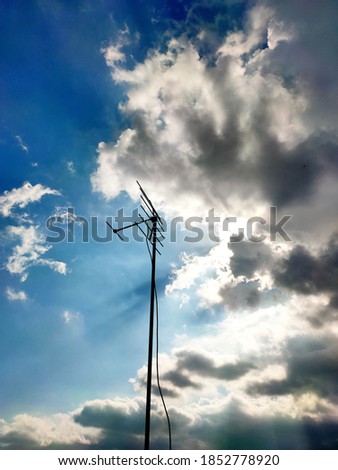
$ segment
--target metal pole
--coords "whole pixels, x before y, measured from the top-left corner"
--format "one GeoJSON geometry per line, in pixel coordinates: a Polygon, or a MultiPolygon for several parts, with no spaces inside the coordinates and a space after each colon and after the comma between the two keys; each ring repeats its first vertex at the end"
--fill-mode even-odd
{"type": "Polygon", "coordinates": [[[153,347],[153,336],[154,314],[155,290],[155,279],[156,257],[156,222],[157,218],[155,217],[153,221],[152,232],[152,260],[151,283],[150,308],[149,335],[148,356],[147,386],[146,405],[145,430],[145,434],[144,449],[149,451],[150,445],[150,423],[151,401],[152,377],[152,369],[153,347]]]}

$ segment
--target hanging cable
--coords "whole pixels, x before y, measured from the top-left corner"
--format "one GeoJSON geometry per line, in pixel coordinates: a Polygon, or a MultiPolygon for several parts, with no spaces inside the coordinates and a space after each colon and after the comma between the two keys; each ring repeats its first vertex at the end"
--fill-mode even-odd
{"type": "Polygon", "coordinates": [[[159,355],[159,318],[158,299],[156,285],[155,287],[156,309],[156,366],[157,384],[164,410],[166,415],[168,428],[169,450],[172,450],[172,445],[171,424],[169,414],[166,405],[162,391],[160,381],[159,365],[159,361],[158,357],[159,355]]]}
{"type": "MultiPolygon", "coordinates": [[[[156,281],[155,282],[155,288],[156,324],[156,374],[158,390],[160,395],[164,411],[166,416],[167,422],[168,430],[169,450],[172,450],[172,442],[171,425],[170,418],[165,401],[162,390],[160,381],[159,362],[159,305],[157,292],[156,281]]],[[[146,241],[147,249],[152,262],[152,255],[150,250],[148,236],[149,238],[149,232],[153,231],[147,226],[147,234],[146,241]]],[[[153,235],[150,233],[150,237],[153,235]]],[[[154,235],[156,236],[156,232],[154,235]]]]}

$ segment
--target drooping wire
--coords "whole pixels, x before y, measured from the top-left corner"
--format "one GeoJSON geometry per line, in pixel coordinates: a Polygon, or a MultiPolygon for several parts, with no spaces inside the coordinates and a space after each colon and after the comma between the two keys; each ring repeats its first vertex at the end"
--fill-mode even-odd
{"type": "MultiPolygon", "coordinates": [[[[158,389],[163,407],[167,420],[168,432],[169,450],[172,450],[172,438],[170,417],[168,411],[163,394],[161,385],[160,381],[159,360],[159,306],[157,290],[156,283],[155,279],[155,289],[156,319],[156,373],[157,383],[158,389]]],[[[152,231],[146,223],[147,227],[147,234],[146,241],[147,249],[152,262],[152,254],[149,245],[149,235],[152,236],[152,231]]]]}

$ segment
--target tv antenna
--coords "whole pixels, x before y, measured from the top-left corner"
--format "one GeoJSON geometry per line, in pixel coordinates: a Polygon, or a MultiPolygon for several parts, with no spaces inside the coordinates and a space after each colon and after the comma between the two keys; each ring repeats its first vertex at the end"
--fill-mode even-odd
{"type": "Polygon", "coordinates": [[[157,384],[167,419],[169,436],[169,448],[171,451],[171,429],[169,415],[164,400],[160,384],[158,362],[158,303],[155,274],[156,272],[156,254],[162,255],[157,246],[157,243],[164,247],[162,242],[165,238],[163,234],[164,228],[161,218],[139,182],[137,181],[141,194],[140,195],[141,200],[144,205],[139,205],[145,215],[138,214],[140,220],[126,226],[115,229],[106,221],[107,224],[120,239],[124,241],[119,232],[123,232],[126,229],[137,226],[145,237],[151,261],[150,307],[149,330],[148,353],[147,385],[146,396],[145,428],[144,441],[144,450],[150,450],[150,429],[151,407],[152,375],[153,349],[154,320],[155,306],[156,303],[156,318],[157,322],[156,341],[156,360],[157,384]],[[150,250],[149,243],[152,247],[150,250]]]}

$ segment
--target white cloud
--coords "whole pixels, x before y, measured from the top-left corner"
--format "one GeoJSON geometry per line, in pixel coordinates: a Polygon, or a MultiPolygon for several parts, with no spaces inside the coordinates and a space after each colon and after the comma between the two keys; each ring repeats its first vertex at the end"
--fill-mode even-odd
{"type": "Polygon", "coordinates": [[[19,290],[17,291],[9,287],[7,287],[6,292],[7,299],[13,301],[17,300],[21,301],[25,301],[27,300],[27,296],[25,292],[23,290],[19,290]]]}
{"type": "MultiPolygon", "coordinates": [[[[325,442],[323,448],[333,448],[337,436],[336,431],[337,413],[325,400],[320,398],[313,393],[304,393],[295,398],[289,397],[276,397],[268,416],[264,413],[268,407],[261,408],[262,402],[248,409],[246,396],[236,398],[232,394],[210,398],[202,396],[192,404],[186,403],[184,408],[174,405],[169,406],[172,428],[173,450],[202,449],[247,448],[249,444],[262,449],[270,449],[279,444],[286,448],[307,449],[322,445],[321,440],[314,443],[304,438],[304,431],[313,432],[325,442]]],[[[144,399],[139,397],[131,398],[122,398],[116,397],[112,399],[100,399],[88,401],[72,412],[47,416],[17,415],[10,421],[0,420],[0,448],[17,450],[22,449],[90,449],[107,448],[136,450],[143,448],[144,438],[144,399]]],[[[151,427],[151,444],[153,449],[168,449],[166,421],[160,402],[155,397],[152,404],[151,427]]]]}
{"type": "Polygon", "coordinates": [[[51,260],[43,257],[51,248],[51,245],[47,245],[42,234],[41,234],[36,226],[10,226],[6,228],[11,238],[19,239],[19,243],[14,248],[12,253],[7,260],[5,267],[12,274],[20,276],[22,282],[26,280],[28,276],[28,269],[33,266],[48,266],[53,270],[61,274],[67,274],[67,266],[64,262],[51,260]]]}
{"type": "Polygon", "coordinates": [[[273,14],[273,10],[264,6],[258,6],[250,10],[247,22],[246,31],[234,32],[228,35],[223,45],[219,48],[218,53],[223,56],[233,56],[239,60],[244,53],[253,53],[257,49],[266,41],[267,29],[270,20],[273,14]]]}
{"type": "MultiPolygon", "coordinates": [[[[127,46],[131,43],[131,38],[129,29],[127,24],[124,29],[118,32],[118,38],[115,43],[110,44],[108,47],[101,48],[100,51],[103,55],[105,59],[107,65],[111,68],[112,72],[112,78],[115,79],[115,74],[123,65],[126,61],[126,56],[122,49],[127,46]]],[[[137,35],[136,33],[136,41],[137,39],[137,35]]]]}
{"type": "MultiPolygon", "coordinates": [[[[201,56],[195,46],[183,39],[170,40],[166,52],[155,51],[132,70],[119,66],[112,69],[114,80],[127,86],[127,99],[120,107],[122,112],[131,117],[132,125],[123,131],[116,143],[99,143],[97,171],[92,175],[92,187],[108,198],[114,198],[124,189],[136,200],[138,193],[135,180],[139,180],[152,196],[156,204],[170,214],[179,212],[194,215],[204,209],[214,207],[219,210],[251,217],[253,207],[261,207],[269,199],[288,200],[298,196],[297,183],[287,191],[276,176],[281,171],[288,171],[285,161],[290,163],[290,173],[295,174],[292,166],[301,167],[297,146],[308,137],[312,130],[306,128],[304,121],[307,98],[300,86],[297,92],[284,86],[283,79],[277,74],[266,74],[264,68],[271,56],[258,47],[266,35],[272,9],[257,8],[252,10],[248,31],[241,32],[242,39],[227,37],[219,50],[217,62],[212,66],[201,56]],[[258,49],[244,61],[241,54],[250,52],[254,45],[258,49]]],[[[271,33],[277,50],[281,35],[271,33]]],[[[270,31],[276,31],[276,23],[270,22],[270,31]]],[[[303,175],[298,168],[299,177],[303,175]]]]}
{"type": "Polygon", "coordinates": [[[272,264],[282,257],[286,250],[280,250],[279,247],[270,242],[266,243],[259,243],[245,242],[229,244],[229,233],[220,242],[203,255],[181,253],[179,266],[173,267],[169,282],[166,287],[165,291],[168,296],[179,297],[183,305],[188,303],[187,299],[198,299],[198,306],[204,309],[210,309],[217,305],[225,307],[226,311],[244,310],[248,309],[252,311],[261,307],[271,305],[272,299],[277,305],[282,299],[282,295],[275,288],[274,281],[269,271],[272,264]]]}
{"type": "Polygon", "coordinates": [[[46,266],[58,273],[63,275],[67,274],[68,270],[67,265],[66,263],[49,259],[40,258],[36,265],[42,266],[46,266]]]}
{"type": "Polygon", "coordinates": [[[74,165],[74,162],[72,161],[67,161],[67,167],[68,171],[72,174],[75,174],[76,172],[74,165]]]}
{"type": "Polygon", "coordinates": [[[131,120],[130,128],[123,130],[116,142],[101,142],[98,147],[97,168],[91,179],[93,190],[100,192],[107,198],[114,198],[122,191],[127,191],[134,200],[138,199],[137,179],[141,182],[157,206],[168,216],[174,213],[181,215],[204,215],[212,206],[220,213],[245,217],[262,216],[270,204],[278,205],[278,209],[294,215],[292,222],[292,241],[316,242],[327,238],[337,227],[334,204],[337,197],[336,131],[337,125],[337,57],[329,37],[335,34],[334,15],[337,5],[330,1],[330,8],[324,10],[318,2],[311,1],[311,7],[304,11],[299,2],[277,2],[261,1],[249,11],[243,30],[227,34],[221,46],[214,50],[211,60],[199,52],[198,43],[181,38],[169,41],[167,50],[150,50],[146,59],[130,70],[121,61],[118,65],[114,60],[116,50],[112,48],[112,62],[107,64],[111,67],[114,80],[124,85],[126,97],[119,109],[131,120]],[[322,32],[324,24],[328,31],[324,38],[322,32]],[[319,26],[313,30],[313,22],[319,26]]]}
{"type": "Polygon", "coordinates": [[[81,314],[78,312],[72,312],[68,310],[65,310],[62,315],[63,320],[65,324],[73,323],[73,322],[78,320],[81,318],[81,314]]]}
{"type": "Polygon", "coordinates": [[[111,45],[106,48],[101,49],[101,53],[104,55],[106,62],[110,67],[114,67],[117,63],[124,62],[125,58],[125,57],[124,53],[120,50],[122,46],[121,44],[116,44],[118,45],[111,45]]]}
{"type": "Polygon", "coordinates": [[[269,22],[268,26],[267,41],[269,49],[275,49],[281,41],[289,41],[293,39],[296,33],[292,27],[288,24],[282,21],[277,21],[276,19],[273,19],[269,22]]]}
{"type": "Polygon", "coordinates": [[[59,196],[60,192],[56,190],[51,189],[40,184],[33,185],[29,182],[25,182],[20,188],[15,188],[10,191],[5,191],[1,197],[0,195],[0,212],[3,216],[7,217],[11,215],[12,209],[16,207],[23,208],[27,206],[30,203],[39,201],[44,195],[55,195],[59,196]]]}
{"type": "Polygon", "coordinates": [[[21,136],[17,135],[15,137],[18,144],[18,145],[21,149],[22,150],[27,153],[29,152],[29,148],[28,147],[23,141],[21,136]]]}
{"type": "Polygon", "coordinates": [[[0,420],[0,448],[4,449],[47,448],[50,446],[55,448],[59,447],[64,448],[81,448],[94,443],[98,435],[98,431],[93,429],[83,427],[75,423],[71,414],[57,414],[50,416],[35,416],[27,414],[21,414],[14,417],[12,421],[8,422],[4,420],[0,420]]]}

